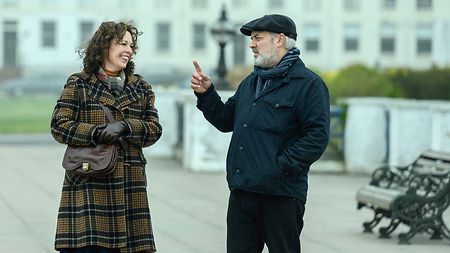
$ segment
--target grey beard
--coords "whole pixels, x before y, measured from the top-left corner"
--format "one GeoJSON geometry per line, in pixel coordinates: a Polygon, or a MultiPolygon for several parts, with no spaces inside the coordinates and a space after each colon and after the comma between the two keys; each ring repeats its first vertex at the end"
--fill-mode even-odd
{"type": "Polygon", "coordinates": [[[270,55],[266,54],[260,54],[254,61],[254,65],[263,68],[271,68],[275,66],[276,66],[277,62],[276,57],[274,54],[270,55]]]}

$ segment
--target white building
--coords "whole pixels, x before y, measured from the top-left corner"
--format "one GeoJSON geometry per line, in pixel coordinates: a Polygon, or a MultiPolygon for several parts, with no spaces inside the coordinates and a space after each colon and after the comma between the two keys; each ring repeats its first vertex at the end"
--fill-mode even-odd
{"type": "Polygon", "coordinates": [[[298,43],[304,61],[310,66],[323,70],[336,70],[352,63],[363,63],[370,66],[387,67],[408,67],[418,69],[428,68],[434,65],[450,67],[450,0],[221,0],[25,0],[0,0],[0,70],[20,69],[23,74],[33,74],[42,70],[68,73],[80,70],[81,62],[75,51],[80,44],[87,39],[102,21],[113,20],[132,19],[143,33],[139,41],[140,48],[135,58],[137,65],[137,72],[156,75],[189,76],[192,70],[192,60],[196,59],[207,69],[214,69],[218,62],[219,47],[210,34],[210,29],[219,17],[221,8],[225,4],[230,22],[235,25],[238,36],[226,48],[226,60],[228,68],[252,64],[252,55],[248,47],[249,38],[240,34],[238,29],[243,23],[268,13],[280,13],[290,16],[297,23],[298,43]]]}

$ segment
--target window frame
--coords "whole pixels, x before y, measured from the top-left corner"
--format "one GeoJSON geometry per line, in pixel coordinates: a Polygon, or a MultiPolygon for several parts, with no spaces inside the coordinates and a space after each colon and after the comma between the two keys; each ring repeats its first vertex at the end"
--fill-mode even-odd
{"type": "Polygon", "coordinates": [[[422,56],[430,55],[432,54],[433,46],[432,47],[433,41],[433,24],[431,23],[421,23],[423,24],[418,24],[416,27],[416,54],[422,56]]]}
{"type": "Polygon", "coordinates": [[[206,48],[206,42],[207,26],[205,23],[195,22],[194,22],[192,26],[192,46],[193,50],[198,51],[205,50],[206,48]],[[196,30],[199,28],[200,28],[200,30],[196,30]]]}
{"type": "Polygon", "coordinates": [[[349,53],[354,53],[359,51],[360,43],[360,37],[361,29],[360,25],[353,23],[349,23],[344,25],[344,41],[343,39],[344,45],[344,52],[349,53]],[[351,47],[352,44],[354,44],[354,47],[351,47]]]}
{"type": "Polygon", "coordinates": [[[55,21],[51,20],[43,20],[41,23],[41,47],[44,48],[50,49],[52,48],[56,48],[57,44],[57,25],[55,21]]]}
{"type": "Polygon", "coordinates": [[[307,52],[315,53],[319,53],[320,52],[320,48],[321,28],[320,23],[314,22],[309,22],[311,23],[306,23],[304,26],[304,47],[307,52]]]}
{"type": "Polygon", "coordinates": [[[383,55],[392,55],[396,53],[396,49],[397,37],[396,39],[397,33],[396,35],[397,30],[395,25],[390,23],[385,23],[381,25],[380,32],[380,41],[379,39],[380,45],[380,53],[383,55]]]}
{"type": "Polygon", "coordinates": [[[166,21],[156,22],[156,37],[155,35],[156,42],[155,44],[157,52],[162,51],[167,52],[171,50],[171,23],[166,21]]]}
{"type": "Polygon", "coordinates": [[[432,10],[433,6],[433,1],[431,0],[416,0],[416,6],[417,10],[421,11],[422,10],[428,11],[426,10],[432,10]]]}

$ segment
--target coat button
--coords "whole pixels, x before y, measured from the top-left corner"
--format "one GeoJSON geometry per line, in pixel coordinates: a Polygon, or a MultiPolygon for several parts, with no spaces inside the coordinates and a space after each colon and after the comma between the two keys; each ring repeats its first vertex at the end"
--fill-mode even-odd
{"type": "Polygon", "coordinates": [[[278,104],[275,104],[276,109],[277,108],[281,105],[277,103],[278,104]]]}
{"type": "Polygon", "coordinates": [[[247,126],[247,124],[243,124],[243,127],[246,128],[247,126]]]}
{"type": "Polygon", "coordinates": [[[240,145],[239,150],[243,151],[244,147],[242,145],[241,147],[240,145]]]}
{"type": "Polygon", "coordinates": [[[252,103],[252,106],[255,106],[256,104],[257,103],[252,103]]]}

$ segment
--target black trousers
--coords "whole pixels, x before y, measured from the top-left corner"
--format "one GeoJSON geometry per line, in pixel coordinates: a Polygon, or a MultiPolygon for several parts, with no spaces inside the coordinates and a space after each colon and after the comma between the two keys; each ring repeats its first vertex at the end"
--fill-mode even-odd
{"type": "Polygon", "coordinates": [[[242,191],[233,191],[230,193],[227,216],[227,253],[261,253],[265,243],[270,253],[301,253],[300,236],[303,226],[303,217],[305,208],[304,203],[295,198],[275,196],[261,194],[242,191]]]}

